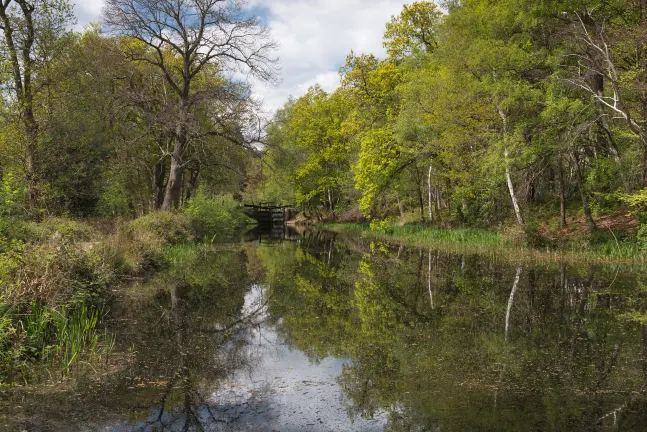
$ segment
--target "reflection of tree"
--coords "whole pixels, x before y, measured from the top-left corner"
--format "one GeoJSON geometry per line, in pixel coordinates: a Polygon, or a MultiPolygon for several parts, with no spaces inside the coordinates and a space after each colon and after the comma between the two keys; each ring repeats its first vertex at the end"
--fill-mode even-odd
{"type": "Polygon", "coordinates": [[[114,370],[97,381],[93,378],[81,379],[72,392],[52,394],[36,401],[26,414],[28,419],[20,430],[70,430],[114,428],[118,430],[199,431],[227,421],[219,401],[210,400],[210,396],[224,379],[252,362],[247,349],[247,330],[258,324],[264,306],[252,307],[244,299],[251,285],[247,271],[247,258],[243,251],[231,248],[217,251],[189,250],[182,256],[179,265],[159,279],[132,288],[130,294],[114,307],[112,329],[116,334],[115,363],[114,370]],[[61,406],[72,407],[73,414],[59,411],[61,406]],[[115,424],[115,419],[129,419],[126,423],[115,424]]]}
{"type": "Polygon", "coordinates": [[[157,413],[150,416],[148,420],[139,426],[139,430],[144,431],[152,430],[161,431],[169,430],[196,431],[204,431],[207,425],[217,423],[227,423],[228,419],[224,418],[212,408],[213,402],[209,402],[192,377],[199,372],[204,373],[204,364],[195,364],[205,362],[209,359],[196,359],[193,355],[196,336],[200,339],[207,334],[211,342],[209,348],[214,352],[220,350],[230,350],[228,360],[233,362],[228,365],[224,364],[210,365],[217,369],[216,374],[222,376],[224,371],[231,372],[232,366],[235,368],[243,365],[246,359],[241,357],[244,353],[236,350],[237,346],[226,341],[239,340],[236,334],[258,324],[257,320],[265,308],[263,304],[245,314],[243,317],[224,327],[209,328],[194,322],[190,318],[196,306],[191,304],[190,295],[193,288],[185,285],[178,285],[171,290],[171,307],[169,324],[176,339],[176,349],[177,361],[173,366],[169,381],[157,405],[157,413]],[[168,404],[171,399],[178,401],[174,404],[168,404]]]}
{"type": "MultiPolygon", "coordinates": [[[[633,407],[644,405],[643,343],[641,331],[619,319],[626,305],[626,293],[610,295],[603,292],[615,280],[614,287],[632,287],[631,280],[603,269],[548,268],[539,266],[517,267],[481,256],[464,256],[379,245],[362,249],[356,242],[348,248],[338,240],[331,248],[326,242],[315,245],[289,245],[282,249],[258,251],[267,271],[273,297],[269,307],[272,314],[282,317],[281,330],[288,342],[317,359],[330,355],[350,358],[339,380],[350,403],[350,413],[369,417],[382,410],[389,411],[389,430],[411,430],[460,429],[535,430],[540,429],[577,430],[594,428],[602,416],[620,406],[633,407]]],[[[634,408],[622,408],[625,421],[644,425],[634,408]]]]}

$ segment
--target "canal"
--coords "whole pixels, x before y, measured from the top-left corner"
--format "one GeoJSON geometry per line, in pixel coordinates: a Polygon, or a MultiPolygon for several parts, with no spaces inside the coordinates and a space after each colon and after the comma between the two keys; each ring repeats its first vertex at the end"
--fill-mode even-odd
{"type": "Polygon", "coordinates": [[[286,233],[248,234],[245,241],[209,247],[187,248],[168,271],[153,279],[136,283],[118,292],[106,320],[106,332],[114,339],[114,348],[106,363],[89,365],[70,379],[41,382],[6,392],[0,404],[0,429],[22,431],[546,431],[647,430],[647,276],[641,267],[618,265],[516,262],[514,258],[490,254],[461,254],[375,242],[319,231],[290,231],[286,233]]]}

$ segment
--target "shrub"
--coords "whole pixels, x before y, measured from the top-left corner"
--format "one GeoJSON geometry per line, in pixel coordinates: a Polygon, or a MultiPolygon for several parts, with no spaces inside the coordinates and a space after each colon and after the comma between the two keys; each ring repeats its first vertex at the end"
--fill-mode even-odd
{"type": "MultiPolygon", "coordinates": [[[[11,260],[0,287],[0,291],[8,304],[18,304],[27,301],[35,301],[52,305],[57,305],[80,302],[87,302],[94,305],[102,304],[107,297],[109,287],[115,279],[114,271],[105,262],[102,256],[92,251],[87,252],[73,245],[32,244],[23,247],[19,259],[11,260]]],[[[6,260],[10,254],[3,254],[6,260]]]]}
{"type": "Polygon", "coordinates": [[[537,220],[531,220],[526,222],[526,223],[523,227],[524,236],[526,245],[532,248],[552,248],[557,247],[553,240],[546,236],[546,233],[542,232],[541,225],[537,220]]]}
{"type": "Polygon", "coordinates": [[[370,230],[378,232],[385,234],[393,234],[392,218],[387,218],[383,220],[372,220],[370,223],[370,230]]]}
{"type": "Polygon", "coordinates": [[[187,217],[182,214],[170,212],[158,211],[139,218],[131,222],[126,226],[125,230],[135,237],[141,238],[154,236],[169,244],[176,244],[184,242],[191,239],[190,227],[190,223],[187,217]]]}
{"type": "Polygon", "coordinates": [[[192,198],[185,212],[189,219],[193,230],[199,237],[206,238],[225,238],[231,236],[237,228],[244,226],[249,220],[238,202],[231,196],[226,195],[210,197],[202,190],[199,190],[197,194],[192,198]]]}
{"type": "Polygon", "coordinates": [[[129,194],[127,186],[127,181],[124,174],[121,170],[114,170],[106,173],[104,187],[100,194],[97,209],[99,215],[106,217],[111,217],[128,216],[133,214],[129,204],[129,194]]]}
{"type": "Polygon", "coordinates": [[[0,179],[0,217],[17,216],[24,215],[26,209],[20,204],[24,201],[25,191],[25,185],[19,183],[12,173],[8,173],[4,177],[0,179]]]}

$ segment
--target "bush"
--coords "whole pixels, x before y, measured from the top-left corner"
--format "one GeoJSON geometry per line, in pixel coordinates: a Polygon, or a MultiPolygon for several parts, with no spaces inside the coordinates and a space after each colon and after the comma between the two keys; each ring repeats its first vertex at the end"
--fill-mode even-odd
{"type": "Polygon", "coordinates": [[[160,211],[146,215],[131,222],[124,228],[128,233],[139,238],[154,236],[169,244],[177,244],[185,242],[191,239],[190,223],[187,217],[179,213],[165,212],[160,211]]]}
{"type": "Polygon", "coordinates": [[[206,238],[226,238],[231,236],[237,228],[241,227],[248,223],[249,219],[244,213],[240,203],[234,200],[232,196],[225,195],[212,197],[207,196],[203,190],[199,190],[197,194],[191,200],[185,212],[189,219],[193,230],[199,237],[206,238]]]}
{"type": "Polygon", "coordinates": [[[26,211],[23,205],[21,205],[25,197],[25,185],[19,183],[12,173],[8,173],[2,178],[0,178],[0,217],[12,217],[24,215],[26,211]]]}
{"type": "Polygon", "coordinates": [[[92,251],[86,251],[74,245],[31,244],[23,246],[19,256],[12,258],[12,254],[3,254],[0,259],[7,263],[1,282],[0,291],[6,302],[11,305],[35,301],[52,305],[58,305],[81,302],[96,305],[102,304],[108,296],[108,289],[115,277],[113,269],[107,265],[102,256],[92,251]]]}
{"type": "Polygon", "coordinates": [[[546,236],[546,233],[542,232],[541,225],[537,220],[531,220],[526,223],[523,227],[524,236],[526,245],[532,248],[537,248],[541,249],[548,248],[554,248],[557,246],[554,241],[546,236]]]}
{"type": "Polygon", "coordinates": [[[119,170],[114,170],[105,174],[104,187],[100,194],[97,209],[98,214],[105,217],[116,217],[129,216],[133,213],[129,203],[129,194],[127,186],[127,181],[123,172],[119,170]]]}
{"type": "Polygon", "coordinates": [[[383,234],[393,234],[392,218],[387,218],[383,220],[372,220],[370,223],[370,230],[373,231],[379,232],[383,234]]]}

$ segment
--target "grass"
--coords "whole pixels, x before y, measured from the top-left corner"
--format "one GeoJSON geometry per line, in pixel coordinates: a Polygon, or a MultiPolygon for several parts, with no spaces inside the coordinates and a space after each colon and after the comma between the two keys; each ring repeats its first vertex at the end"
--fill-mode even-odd
{"type": "Polygon", "coordinates": [[[512,260],[561,261],[599,261],[622,262],[638,262],[644,260],[639,243],[631,240],[601,239],[592,242],[583,239],[577,243],[570,243],[558,248],[534,248],[526,245],[522,233],[510,234],[474,228],[461,228],[447,229],[430,227],[418,224],[393,225],[381,226],[377,229],[372,229],[368,223],[326,223],[317,225],[321,228],[349,235],[362,237],[371,240],[397,241],[417,246],[428,246],[451,252],[467,252],[496,254],[506,256],[512,260]]]}
{"type": "Polygon", "coordinates": [[[0,371],[4,381],[11,381],[11,377],[17,374],[23,378],[35,376],[40,368],[34,368],[35,364],[45,367],[51,366],[64,374],[69,373],[81,364],[89,365],[109,355],[114,345],[114,336],[101,329],[99,324],[104,311],[83,303],[73,306],[65,306],[53,307],[32,303],[24,313],[17,313],[3,306],[0,321],[0,341],[3,349],[0,358],[0,371]]]}

